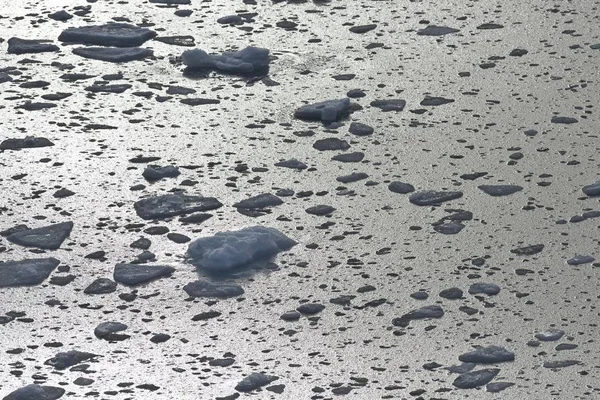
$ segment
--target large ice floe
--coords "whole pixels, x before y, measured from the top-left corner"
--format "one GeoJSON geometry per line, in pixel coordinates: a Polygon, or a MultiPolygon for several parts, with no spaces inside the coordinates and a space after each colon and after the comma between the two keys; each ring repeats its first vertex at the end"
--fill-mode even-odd
{"type": "Polygon", "coordinates": [[[219,232],[213,236],[201,238],[194,241],[188,247],[187,255],[191,263],[204,270],[211,273],[226,273],[238,268],[251,265],[256,262],[267,260],[282,251],[290,250],[297,243],[293,240],[277,230],[273,228],[258,226],[252,226],[236,231],[219,232]]]}
{"type": "Polygon", "coordinates": [[[267,68],[269,64],[269,50],[267,49],[250,46],[236,52],[224,52],[221,54],[209,54],[203,50],[199,49],[192,49],[184,51],[182,55],[182,61],[188,68],[195,69],[213,69],[234,74],[250,74],[258,72],[267,68]]]}

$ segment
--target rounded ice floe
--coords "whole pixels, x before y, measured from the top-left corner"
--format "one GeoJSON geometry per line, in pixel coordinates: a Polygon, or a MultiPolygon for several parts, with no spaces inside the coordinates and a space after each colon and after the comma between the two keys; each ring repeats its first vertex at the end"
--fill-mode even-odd
{"type": "Polygon", "coordinates": [[[198,281],[191,282],[185,285],[183,289],[190,297],[211,297],[222,298],[235,297],[243,294],[244,292],[243,288],[237,284],[224,282],[213,282],[205,280],[196,280],[198,281]]]}
{"type": "Polygon", "coordinates": [[[55,400],[61,398],[65,392],[65,389],[59,387],[49,386],[44,386],[36,384],[30,384],[14,391],[8,394],[3,400],[55,400]]]}
{"type": "Polygon", "coordinates": [[[393,181],[388,185],[388,189],[393,192],[403,194],[412,193],[415,189],[413,185],[399,181],[393,181]]]}
{"type": "Polygon", "coordinates": [[[180,175],[179,167],[173,166],[168,166],[148,165],[143,172],[142,176],[148,180],[154,181],[169,177],[176,177],[180,175]]]}
{"type": "Polygon", "coordinates": [[[156,32],[146,28],[141,28],[134,25],[119,23],[110,23],[103,25],[96,25],[68,28],[61,33],[58,40],[64,42],[93,45],[123,47],[132,47],[139,46],[148,40],[156,36],[156,32]]]}
{"type": "Polygon", "coordinates": [[[254,226],[235,231],[219,232],[213,236],[201,238],[194,241],[189,245],[187,255],[191,263],[205,270],[215,273],[225,273],[237,268],[247,266],[255,262],[268,259],[280,252],[291,249],[297,243],[276,229],[259,226],[254,226]]]}
{"type": "Polygon", "coordinates": [[[251,373],[242,380],[235,386],[235,390],[242,392],[249,392],[259,388],[268,384],[280,378],[277,377],[261,373],[251,373]]]}
{"type": "Polygon", "coordinates": [[[600,195],[600,181],[598,181],[594,183],[583,187],[582,190],[586,195],[591,197],[600,195]]]}
{"type": "Polygon", "coordinates": [[[496,197],[501,196],[505,196],[516,193],[516,192],[521,191],[523,187],[516,185],[481,185],[477,187],[488,195],[496,197]]]}
{"type": "Polygon", "coordinates": [[[98,338],[109,340],[113,340],[128,337],[130,336],[124,335],[115,335],[115,333],[126,330],[128,326],[122,323],[118,322],[113,322],[112,321],[108,322],[101,323],[94,329],[94,335],[98,338]]]}
{"type": "Polygon", "coordinates": [[[345,99],[329,100],[302,106],[295,111],[294,116],[299,119],[308,120],[313,120],[325,122],[333,122],[338,120],[349,113],[350,107],[350,102],[349,98],[343,98],[345,99]]]}

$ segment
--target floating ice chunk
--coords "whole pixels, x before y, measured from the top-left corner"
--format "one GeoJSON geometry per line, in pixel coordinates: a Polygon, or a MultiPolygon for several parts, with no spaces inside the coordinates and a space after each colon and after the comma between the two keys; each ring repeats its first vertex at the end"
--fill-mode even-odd
{"type": "Polygon", "coordinates": [[[417,192],[413,194],[409,197],[409,201],[415,205],[424,206],[437,205],[444,202],[456,199],[462,197],[463,193],[459,191],[437,191],[429,190],[427,191],[423,191],[417,192]]]}
{"type": "Polygon", "coordinates": [[[320,216],[323,216],[328,215],[332,213],[336,210],[334,207],[327,205],[316,205],[318,206],[313,206],[306,209],[305,211],[309,214],[320,216]]]}
{"type": "Polygon", "coordinates": [[[58,40],[64,42],[83,44],[106,46],[123,47],[134,47],[139,46],[148,40],[156,36],[156,32],[146,28],[141,28],[134,25],[119,23],[111,23],[103,25],[72,27],[68,28],[61,33],[58,40]]]}
{"type": "Polygon", "coordinates": [[[233,206],[237,208],[250,209],[257,209],[271,207],[283,204],[283,201],[279,197],[269,193],[265,193],[241,201],[234,204],[233,206]]]}
{"type": "Polygon", "coordinates": [[[155,265],[124,264],[123,264],[116,264],[114,271],[114,281],[127,285],[135,285],[147,282],[158,278],[170,276],[175,270],[174,268],[169,266],[155,265]]]}
{"type": "Polygon", "coordinates": [[[458,388],[463,389],[469,389],[479,387],[491,382],[500,371],[500,369],[496,368],[490,369],[485,369],[469,372],[464,373],[460,375],[454,380],[453,385],[458,388]]]}
{"type": "Polygon", "coordinates": [[[517,185],[481,185],[477,187],[488,195],[496,197],[501,196],[505,196],[510,195],[522,190],[524,188],[517,185]]]}
{"type": "Polygon", "coordinates": [[[551,118],[551,122],[557,124],[573,124],[578,122],[578,120],[577,119],[572,117],[558,116],[554,116],[551,118]]]}
{"type": "Polygon", "coordinates": [[[15,37],[13,37],[8,40],[8,48],[7,52],[10,54],[21,54],[34,53],[51,52],[58,51],[59,47],[55,45],[50,41],[46,40],[34,40],[22,39],[15,37]]]}
{"type": "Polygon", "coordinates": [[[491,382],[493,383],[489,383],[486,385],[486,389],[488,392],[495,393],[502,391],[512,386],[514,386],[514,383],[508,382],[491,382]]]}
{"type": "Polygon", "coordinates": [[[134,204],[137,215],[144,219],[153,219],[170,217],[200,211],[206,211],[218,208],[223,205],[215,198],[178,194],[170,194],[160,196],[152,197],[140,200],[134,204]]]}
{"type": "Polygon", "coordinates": [[[448,235],[457,234],[466,226],[458,222],[452,221],[440,221],[433,224],[433,229],[439,233],[448,235]]]}
{"type": "Polygon", "coordinates": [[[313,149],[314,148],[320,151],[335,150],[346,150],[350,148],[350,144],[346,141],[341,139],[335,138],[328,138],[324,139],[317,140],[313,145],[313,149]]]}
{"type": "Polygon", "coordinates": [[[514,361],[515,357],[514,353],[502,347],[498,346],[491,345],[486,347],[480,347],[473,351],[465,353],[459,356],[459,360],[463,362],[474,363],[497,363],[510,361],[514,361]]]}
{"type": "Polygon", "coordinates": [[[219,232],[213,236],[197,239],[189,245],[187,254],[192,264],[213,273],[227,272],[240,267],[246,266],[257,261],[269,259],[282,251],[289,250],[297,243],[276,229],[259,226],[254,226],[235,231],[219,232]]]}
{"type": "Polygon", "coordinates": [[[114,292],[117,288],[117,284],[113,281],[107,278],[98,278],[92,282],[84,291],[85,294],[105,294],[114,292]]]}
{"type": "Polygon", "coordinates": [[[430,25],[425,28],[418,31],[416,35],[433,36],[440,36],[453,33],[459,32],[459,29],[452,28],[443,26],[430,25]]]}
{"type": "Polygon", "coordinates": [[[220,55],[209,54],[200,49],[192,49],[184,51],[182,55],[182,60],[185,65],[190,68],[200,68],[215,69],[230,73],[239,74],[249,74],[266,68],[269,64],[269,50],[267,49],[250,46],[236,52],[225,52],[220,55]]]}
{"type": "Polygon", "coordinates": [[[576,360],[559,360],[555,361],[547,361],[543,363],[543,367],[552,369],[559,368],[563,368],[575,365],[577,365],[581,364],[581,362],[576,360]]]}
{"type": "Polygon", "coordinates": [[[440,97],[436,97],[426,96],[420,103],[421,106],[438,106],[454,102],[456,100],[440,97]]]}
{"type": "Polygon", "coordinates": [[[60,263],[60,261],[54,258],[43,258],[41,259],[31,259],[19,261],[5,262],[0,263],[0,287],[9,287],[38,284],[45,280],[50,274],[60,263]]]}
{"type": "Polygon", "coordinates": [[[16,138],[6,139],[0,143],[0,150],[18,150],[24,148],[34,148],[41,147],[54,146],[54,143],[48,139],[43,137],[28,136],[22,139],[16,138]]]}
{"type": "Polygon", "coordinates": [[[391,323],[395,326],[407,327],[412,320],[426,319],[431,318],[440,318],[444,315],[444,311],[440,306],[436,305],[428,305],[420,308],[409,312],[398,318],[394,318],[391,323]]]}
{"type": "Polygon", "coordinates": [[[30,384],[14,391],[8,394],[3,400],[55,400],[61,398],[65,392],[65,389],[59,387],[49,386],[44,386],[36,384],[30,384]]]}
{"type": "Polygon", "coordinates": [[[555,329],[548,329],[548,330],[541,332],[540,332],[535,335],[536,339],[540,340],[541,341],[556,341],[562,338],[565,333],[563,330],[555,329]]]}
{"type": "Polygon", "coordinates": [[[80,363],[86,360],[96,357],[97,355],[91,353],[78,351],[76,350],[70,350],[72,351],[58,353],[56,356],[46,361],[45,364],[53,366],[56,369],[61,370],[80,363]]]}
{"type": "Polygon", "coordinates": [[[179,167],[173,166],[164,166],[164,167],[156,165],[148,165],[145,169],[142,174],[143,177],[150,181],[154,181],[169,177],[176,177],[180,175],[179,167]]]}
{"type": "Polygon", "coordinates": [[[54,250],[59,248],[64,240],[69,236],[73,226],[73,222],[69,221],[34,229],[24,230],[12,233],[7,239],[12,242],[23,246],[34,247],[45,249],[54,250]]]}
{"type": "Polygon", "coordinates": [[[122,323],[118,322],[113,322],[111,321],[109,322],[100,323],[95,329],[94,334],[96,337],[108,340],[123,339],[126,335],[115,335],[115,333],[126,330],[128,326],[122,323]]]}
{"type": "Polygon", "coordinates": [[[350,163],[351,162],[359,162],[363,160],[365,155],[364,153],[360,152],[351,152],[353,153],[349,153],[339,154],[332,157],[332,160],[337,161],[350,163]]]}
{"type": "Polygon", "coordinates": [[[214,297],[221,298],[236,297],[242,295],[244,292],[243,288],[237,284],[224,282],[214,282],[203,280],[196,280],[198,281],[191,282],[185,285],[183,289],[190,297],[214,297]]]}
{"type": "Polygon", "coordinates": [[[523,247],[521,247],[510,250],[511,253],[518,255],[532,255],[536,254],[540,252],[546,247],[542,244],[537,244],[535,245],[531,245],[523,247]]]}
{"type": "Polygon", "coordinates": [[[396,111],[402,111],[406,105],[406,101],[401,99],[386,99],[382,100],[376,100],[371,102],[370,105],[374,107],[378,108],[385,112],[396,111]]]}
{"type": "Polygon", "coordinates": [[[566,261],[570,265],[579,265],[594,262],[595,258],[591,256],[587,255],[575,255],[574,257],[566,261]]]}
{"type": "Polygon", "coordinates": [[[600,195],[600,181],[598,181],[594,183],[583,187],[582,190],[587,196],[596,196],[600,195]]]}
{"type": "Polygon", "coordinates": [[[259,388],[268,384],[278,379],[278,377],[264,374],[262,373],[252,373],[247,376],[241,381],[236,385],[235,390],[242,392],[249,392],[259,388]]]}
{"type": "Polygon", "coordinates": [[[501,289],[498,285],[490,283],[475,283],[470,286],[470,287],[468,291],[470,294],[480,294],[495,295],[499,293],[501,289]]]}
{"type": "Polygon", "coordinates": [[[347,115],[350,109],[350,98],[343,98],[345,99],[333,100],[329,100],[321,102],[305,105],[297,109],[293,115],[297,118],[307,120],[315,120],[325,122],[333,122],[338,120],[344,116],[347,115]]]}
{"type": "Polygon", "coordinates": [[[48,17],[54,20],[61,21],[66,21],[74,17],[73,16],[73,15],[64,10],[59,10],[59,11],[49,14],[48,17]]]}
{"type": "Polygon", "coordinates": [[[81,47],[73,49],[73,53],[82,57],[87,58],[110,62],[127,62],[136,60],[140,60],[153,55],[153,50],[145,48],[129,47],[114,48],[106,47],[81,47]]]}
{"type": "Polygon", "coordinates": [[[288,168],[302,170],[308,168],[308,166],[304,163],[295,159],[289,159],[291,160],[286,160],[278,162],[274,164],[275,166],[288,168]]]}

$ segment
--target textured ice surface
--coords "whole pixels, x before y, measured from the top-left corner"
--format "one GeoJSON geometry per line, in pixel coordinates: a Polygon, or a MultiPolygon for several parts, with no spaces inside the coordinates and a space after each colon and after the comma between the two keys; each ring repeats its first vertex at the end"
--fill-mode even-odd
{"type": "Polygon", "coordinates": [[[246,266],[260,260],[266,260],[282,251],[289,250],[297,243],[274,228],[258,226],[252,226],[236,231],[221,232],[209,237],[200,238],[194,241],[189,245],[187,254],[191,263],[203,269],[214,273],[227,272],[240,267],[246,266]]]}
{"type": "Polygon", "coordinates": [[[210,197],[205,197],[181,194],[168,194],[159,196],[147,198],[137,201],[134,205],[136,211],[139,216],[144,219],[153,219],[170,217],[200,211],[207,211],[221,207],[222,205],[217,199],[210,197]]]}
{"type": "Polygon", "coordinates": [[[0,150],[16,150],[24,148],[32,148],[54,146],[54,143],[48,139],[43,137],[28,136],[22,139],[20,138],[7,139],[3,140],[0,144],[0,150]]]}
{"type": "Polygon", "coordinates": [[[38,284],[45,280],[50,274],[60,263],[60,261],[54,258],[43,258],[39,259],[29,259],[20,261],[0,262],[0,287],[5,287],[29,285],[33,285],[38,284]]]}
{"type": "Polygon", "coordinates": [[[329,100],[302,106],[295,111],[294,116],[297,118],[307,120],[313,120],[325,122],[333,122],[347,115],[350,109],[350,98],[343,98],[345,99],[333,100],[329,100]]]}
{"type": "Polygon", "coordinates": [[[82,57],[104,61],[117,63],[122,62],[127,62],[136,60],[140,60],[153,55],[152,49],[132,47],[81,47],[73,49],[73,53],[82,57]]]}
{"type": "Polygon", "coordinates": [[[134,25],[119,23],[110,23],[103,25],[93,25],[68,28],[61,33],[58,40],[64,42],[104,46],[125,47],[134,47],[139,46],[148,40],[156,36],[155,32],[146,28],[141,28],[134,25]]]}
{"type": "Polygon", "coordinates": [[[2,399],[5,400],[55,400],[61,398],[65,392],[65,389],[59,387],[43,385],[33,384],[29,384],[10,393],[2,399]]]}
{"type": "Polygon", "coordinates": [[[540,332],[535,335],[536,339],[543,341],[556,341],[562,338],[565,333],[563,330],[557,329],[548,329],[548,330],[541,332],[540,332]]]}
{"type": "Polygon", "coordinates": [[[490,283],[486,283],[478,282],[480,283],[475,283],[470,286],[469,289],[469,293],[472,294],[480,294],[495,295],[499,293],[501,289],[498,285],[490,283]]]}
{"type": "Polygon", "coordinates": [[[422,191],[413,193],[409,198],[410,202],[416,205],[423,206],[437,205],[441,203],[456,199],[462,197],[463,193],[459,191],[437,191],[430,190],[426,191],[422,191]]]}
{"type": "Polygon", "coordinates": [[[269,50],[267,49],[250,46],[236,52],[225,52],[221,54],[209,54],[203,50],[199,49],[192,49],[184,51],[182,55],[183,63],[190,68],[199,68],[216,69],[224,72],[236,74],[248,74],[256,72],[266,68],[269,64],[269,50]]]}
{"type": "Polygon", "coordinates": [[[241,201],[234,204],[233,206],[237,208],[252,209],[271,207],[283,204],[283,201],[278,197],[272,194],[268,193],[264,193],[241,201]]]}
{"type": "Polygon", "coordinates": [[[439,318],[443,317],[444,313],[443,309],[437,305],[429,305],[411,311],[405,314],[398,318],[393,319],[392,323],[394,326],[407,327],[412,320],[416,320],[434,318],[439,318]]]}
{"type": "Polygon", "coordinates": [[[502,196],[506,196],[523,190],[523,187],[516,185],[481,185],[477,187],[487,194],[491,196],[496,196],[494,197],[502,196]]]}
{"type": "Polygon", "coordinates": [[[168,166],[148,165],[142,173],[143,177],[150,181],[158,180],[169,177],[176,177],[180,175],[179,167],[174,166],[168,166]]]}

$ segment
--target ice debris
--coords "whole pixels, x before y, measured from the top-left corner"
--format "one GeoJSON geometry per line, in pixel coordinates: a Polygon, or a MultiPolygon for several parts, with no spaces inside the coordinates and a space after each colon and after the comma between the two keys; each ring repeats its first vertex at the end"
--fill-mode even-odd
{"type": "Polygon", "coordinates": [[[213,236],[201,238],[194,241],[189,245],[187,254],[191,263],[204,270],[215,273],[225,273],[237,268],[243,267],[258,261],[266,260],[274,256],[279,252],[291,249],[297,243],[274,228],[258,226],[252,226],[236,231],[219,232],[213,236]]]}
{"type": "Polygon", "coordinates": [[[453,385],[458,388],[463,389],[469,389],[479,387],[491,382],[500,371],[500,369],[496,368],[491,368],[489,369],[485,369],[468,372],[464,373],[460,375],[454,380],[453,385]]]}
{"type": "Polygon", "coordinates": [[[459,360],[463,362],[474,363],[497,363],[510,361],[514,361],[515,357],[514,353],[502,347],[498,346],[491,345],[486,347],[479,347],[475,350],[470,352],[465,353],[459,356],[459,360]]]}
{"type": "Polygon", "coordinates": [[[278,379],[278,377],[264,374],[262,373],[252,373],[247,376],[235,386],[235,390],[242,392],[249,392],[259,388],[268,384],[278,379]]]}
{"type": "Polygon", "coordinates": [[[50,41],[46,40],[34,40],[22,39],[15,37],[13,37],[8,40],[8,48],[7,52],[10,54],[21,54],[34,53],[51,52],[58,51],[59,47],[55,45],[50,41]]]}
{"type": "Polygon", "coordinates": [[[185,285],[183,289],[190,297],[210,297],[223,298],[236,297],[242,295],[244,292],[243,288],[237,284],[225,282],[216,282],[204,280],[196,280],[198,281],[191,282],[185,285]]]}
{"type": "Polygon", "coordinates": [[[56,370],[61,370],[80,363],[86,360],[96,357],[98,355],[92,354],[94,353],[83,352],[75,350],[70,351],[57,353],[56,356],[46,361],[45,364],[53,366],[56,370]]]}
{"type": "Polygon", "coordinates": [[[138,201],[133,205],[139,217],[146,219],[153,219],[170,217],[200,211],[207,211],[221,207],[222,205],[217,199],[210,197],[205,197],[181,194],[169,194],[147,198],[138,201]]]}
{"type": "Polygon", "coordinates": [[[61,398],[65,392],[65,389],[59,387],[42,385],[34,384],[29,384],[10,393],[2,399],[5,400],[55,400],[61,398]]]}
{"type": "Polygon", "coordinates": [[[64,240],[69,236],[73,226],[73,222],[69,221],[39,228],[24,230],[12,233],[7,239],[12,242],[24,246],[35,247],[43,249],[54,250],[59,248],[64,240]]]}
{"type": "Polygon", "coordinates": [[[73,53],[82,57],[86,58],[118,63],[121,62],[127,62],[136,60],[140,60],[153,55],[153,51],[147,48],[127,47],[117,47],[113,48],[109,47],[82,47],[73,49],[73,53]]]}
{"type": "Polygon", "coordinates": [[[119,283],[132,286],[147,282],[158,278],[170,276],[175,270],[173,267],[160,265],[150,265],[128,264],[121,263],[116,265],[114,271],[114,280],[119,283]]]}

